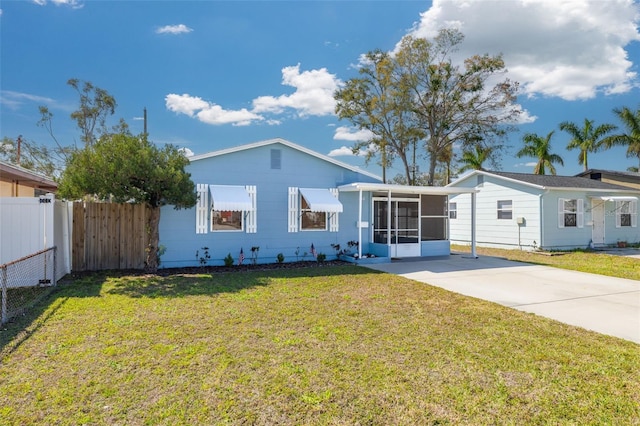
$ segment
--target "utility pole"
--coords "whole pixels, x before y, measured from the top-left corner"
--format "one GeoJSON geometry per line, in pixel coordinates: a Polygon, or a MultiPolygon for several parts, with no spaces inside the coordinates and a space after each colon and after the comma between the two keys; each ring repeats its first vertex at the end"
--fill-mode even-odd
{"type": "Polygon", "coordinates": [[[21,148],[22,140],[22,135],[19,135],[17,138],[17,144],[16,163],[19,167],[20,165],[21,148]]]}
{"type": "Polygon", "coordinates": [[[147,136],[147,110],[145,106],[144,108],[144,131],[144,135],[147,136]]]}

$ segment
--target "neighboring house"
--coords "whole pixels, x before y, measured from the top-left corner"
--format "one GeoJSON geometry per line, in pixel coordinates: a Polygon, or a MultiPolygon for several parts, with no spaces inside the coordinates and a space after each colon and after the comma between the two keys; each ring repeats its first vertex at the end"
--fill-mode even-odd
{"type": "MultiPolygon", "coordinates": [[[[476,201],[477,220],[475,224],[477,245],[487,247],[533,249],[572,249],[615,244],[619,241],[640,242],[640,231],[637,225],[637,207],[640,190],[630,188],[581,177],[575,177],[499,172],[474,171],[449,184],[446,188],[477,188],[476,201]]],[[[449,206],[450,224],[450,239],[452,243],[465,244],[469,242],[468,234],[472,224],[468,211],[471,201],[467,194],[451,197],[449,206]]]]}
{"type": "Polygon", "coordinates": [[[55,193],[57,189],[57,183],[45,176],[25,168],[2,161],[0,161],[0,197],[31,197],[43,195],[50,193],[55,193]]]}
{"type": "Polygon", "coordinates": [[[221,265],[228,254],[238,263],[241,249],[246,263],[254,260],[259,263],[274,263],[281,252],[286,262],[313,259],[312,251],[325,254],[329,260],[338,255],[332,244],[347,249],[349,242],[359,242],[350,249],[361,257],[368,254],[383,258],[396,257],[433,256],[449,254],[447,203],[449,193],[470,192],[466,189],[400,186],[383,184],[378,176],[338,161],[282,139],[273,139],[191,157],[187,170],[196,184],[199,197],[197,207],[178,211],[169,206],[162,207],[160,224],[160,239],[165,251],[161,258],[161,267],[197,266],[201,257],[209,265],[221,265]]]}
{"type": "Polygon", "coordinates": [[[590,169],[586,171],[578,174],[576,176],[588,178],[607,183],[615,184],[640,190],[640,173],[635,172],[603,170],[595,169],[590,169]]]}

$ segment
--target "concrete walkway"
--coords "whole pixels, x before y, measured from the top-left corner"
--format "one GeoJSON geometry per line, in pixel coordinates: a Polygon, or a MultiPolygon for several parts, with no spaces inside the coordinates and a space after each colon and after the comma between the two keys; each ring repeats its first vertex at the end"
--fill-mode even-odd
{"type": "Polygon", "coordinates": [[[364,265],[369,268],[405,277],[462,294],[498,303],[505,306],[546,317],[601,333],[640,343],[640,281],[610,277],[506,260],[500,258],[484,256],[474,259],[459,254],[445,257],[423,260],[402,260],[384,264],[364,265]]]}

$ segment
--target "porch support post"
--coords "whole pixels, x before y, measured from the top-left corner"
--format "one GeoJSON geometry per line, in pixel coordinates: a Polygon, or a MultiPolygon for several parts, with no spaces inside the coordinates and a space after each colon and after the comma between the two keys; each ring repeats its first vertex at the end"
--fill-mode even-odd
{"type": "Polygon", "coordinates": [[[476,249],[476,193],[472,191],[471,196],[471,258],[477,258],[476,249]]]}
{"type": "Polygon", "coordinates": [[[390,259],[392,257],[391,252],[391,217],[392,219],[391,210],[391,190],[388,190],[387,217],[387,237],[388,255],[390,259]]]}
{"type": "Polygon", "coordinates": [[[357,223],[358,229],[358,258],[361,259],[362,257],[362,201],[363,203],[362,194],[362,189],[359,189],[358,196],[359,194],[358,201],[358,225],[357,223]]]}

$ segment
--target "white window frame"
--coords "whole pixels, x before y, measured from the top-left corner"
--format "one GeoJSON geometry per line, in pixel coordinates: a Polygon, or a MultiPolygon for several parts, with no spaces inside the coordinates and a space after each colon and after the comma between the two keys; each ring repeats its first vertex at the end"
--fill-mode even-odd
{"type": "MultiPolygon", "coordinates": [[[[318,228],[308,229],[302,229],[302,214],[311,210],[302,209],[302,199],[303,197],[298,187],[288,187],[288,233],[303,232],[339,232],[339,214],[336,212],[324,212],[325,216],[325,227],[322,229],[318,228]]],[[[329,190],[335,198],[339,198],[339,193],[337,188],[330,188],[329,190]]]]}
{"type": "Polygon", "coordinates": [[[570,198],[572,199],[564,198],[558,198],[558,228],[583,228],[584,224],[584,200],[580,198],[570,198]],[[565,214],[576,214],[576,226],[565,226],[565,214]],[[566,203],[575,201],[576,205],[575,211],[566,208],[566,203]]]}
{"type": "Polygon", "coordinates": [[[239,211],[219,210],[215,210],[213,207],[210,211],[210,232],[215,233],[222,232],[220,233],[231,232],[244,232],[244,228],[245,220],[244,221],[246,211],[239,211]],[[215,212],[223,214],[239,215],[240,219],[240,229],[214,229],[215,212]]]}
{"type": "Polygon", "coordinates": [[[637,201],[632,201],[628,200],[620,201],[619,200],[615,202],[616,222],[616,228],[627,227],[637,227],[637,201]],[[629,225],[623,225],[622,220],[622,215],[629,215],[630,217],[629,225]]]}
{"type": "Polygon", "coordinates": [[[449,209],[448,216],[450,220],[452,219],[455,220],[457,219],[457,202],[449,202],[448,205],[448,211],[449,209]]]}
{"type": "Polygon", "coordinates": [[[513,220],[513,200],[509,199],[510,200],[497,200],[496,206],[497,208],[496,212],[497,216],[496,216],[498,220],[513,220]],[[509,213],[509,217],[501,217],[501,213],[502,215],[509,213]]]}
{"type": "Polygon", "coordinates": [[[301,194],[299,195],[300,199],[300,231],[305,232],[309,232],[328,231],[328,218],[330,214],[327,212],[317,212],[311,211],[311,208],[304,208],[304,204],[308,204],[303,195],[301,194]],[[304,217],[308,214],[317,214],[324,215],[324,227],[320,228],[321,227],[305,228],[304,225],[304,217]]]}
{"type": "Polygon", "coordinates": [[[241,229],[223,230],[217,229],[213,230],[213,212],[222,210],[216,210],[209,205],[209,184],[196,184],[198,199],[196,206],[196,234],[205,234],[209,232],[215,233],[224,232],[236,232],[257,233],[257,189],[255,185],[246,185],[245,188],[251,200],[252,206],[252,210],[244,210],[241,212],[241,229]]]}

